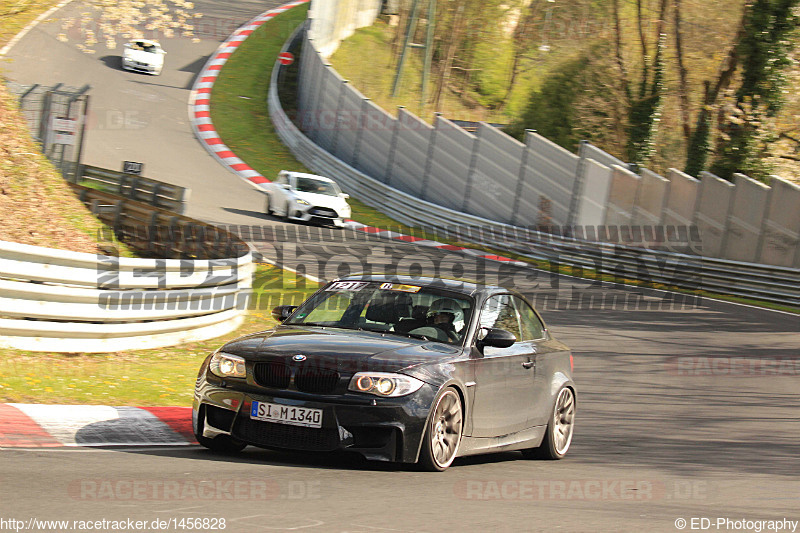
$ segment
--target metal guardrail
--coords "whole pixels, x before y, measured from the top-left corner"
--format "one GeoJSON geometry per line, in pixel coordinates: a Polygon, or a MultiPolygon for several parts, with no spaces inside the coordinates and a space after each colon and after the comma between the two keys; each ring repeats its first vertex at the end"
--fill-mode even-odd
{"type": "Polygon", "coordinates": [[[241,239],[225,230],[170,211],[101,191],[79,185],[71,184],[78,197],[89,207],[92,213],[112,229],[120,240],[135,248],[142,256],[160,258],[209,259],[238,257],[248,253],[249,248],[241,239]]]}
{"type": "Polygon", "coordinates": [[[158,181],[141,176],[119,172],[87,165],[82,165],[79,174],[78,184],[116,194],[132,200],[145,203],[180,214],[184,214],[191,190],[186,188],[158,181]]]}
{"type": "Polygon", "coordinates": [[[241,239],[222,229],[145,204],[73,184],[81,199],[128,244],[153,258],[127,258],[73,252],[0,241],[0,346],[24,350],[66,352],[101,352],[161,347],[216,337],[235,330],[241,323],[248,307],[254,264],[249,248],[241,239]]]}
{"type": "MultiPolygon", "coordinates": [[[[459,239],[467,235],[472,242],[498,249],[508,250],[532,259],[552,261],[579,266],[606,274],[619,275],[620,279],[636,279],[646,283],[691,290],[702,290],[760,300],[800,308],[800,270],[711,258],[656,249],[572,239],[516,227],[448,209],[417,198],[388,186],[350,166],[318,146],[301,132],[284,111],[278,96],[277,83],[281,65],[273,69],[268,101],[271,119],[279,136],[298,160],[315,172],[336,179],[346,190],[365,203],[408,225],[424,228],[459,239]]],[[[303,30],[300,26],[285,44],[282,51],[286,51],[303,30]]]]}

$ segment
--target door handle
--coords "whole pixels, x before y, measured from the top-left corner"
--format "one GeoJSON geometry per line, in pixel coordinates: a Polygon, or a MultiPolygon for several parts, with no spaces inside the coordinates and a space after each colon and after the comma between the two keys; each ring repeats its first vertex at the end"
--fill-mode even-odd
{"type": "Polygon", "coordinates": [[[528,369],[532,368],[535,364],[535,362],[530,360],[522,363],[523,368],[528,369]]]}

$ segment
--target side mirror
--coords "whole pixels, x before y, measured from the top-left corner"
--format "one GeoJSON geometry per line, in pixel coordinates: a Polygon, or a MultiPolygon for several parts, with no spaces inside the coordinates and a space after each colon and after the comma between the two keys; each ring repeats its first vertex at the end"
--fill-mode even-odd
{"type": "Polygon", "coordinates": [[[281,183],[280,188],[287,190],[291,190],[291,186],[288,184],[282,184],[281,183]]]}
{"type": "Polygon", "coordinates": [[[272,311],[273,318],[279,322],[283,322],[296,310],[298,306],[286,305],[276,306],[272,311]]]}
{"type": "Polygon", "coordinates": [[[340,193],[340,195],[339,196],[344,199],[346,199],[350,198],[350,195],[345,193],[340,193]]]}
{"type": "Polygon", "coordinates": [[[478,340],[479,345],[500,348],[506,348],[512,346],[517,340],[515,335],[509,331],[497,328],[488,328],[488,330],[484,336],[478,340]]]}

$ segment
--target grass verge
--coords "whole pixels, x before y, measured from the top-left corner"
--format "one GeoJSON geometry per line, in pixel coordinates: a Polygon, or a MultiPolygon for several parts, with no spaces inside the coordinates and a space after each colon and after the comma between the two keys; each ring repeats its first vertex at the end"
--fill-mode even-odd
{"type": "Polygon", "coordinates": [[[68,404],[131,405],[140,406],[163,405],[190,405],[197,371],[202,361],[207,355],[225,342],[240,335],[269,329],[276,324],[270,313],[272,307],[281,303],[298,304],[319,287],[308,280],[298,286],[294,275],[273,266],[259,265],[254,276],[254,296],[255,308],[249,312],[243,325],[235,332],[219,338],[172,347],[124,352],[88,354],[47,353],[0,349],[0,402],[68,404]]]}

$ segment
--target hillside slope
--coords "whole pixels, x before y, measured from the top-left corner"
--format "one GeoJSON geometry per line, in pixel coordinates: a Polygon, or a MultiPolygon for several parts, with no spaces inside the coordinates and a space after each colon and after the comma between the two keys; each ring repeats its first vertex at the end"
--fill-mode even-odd
{"type": "Polygon", "coordinates": [[[103,224],[94,218],[47,159],[40,153],[39,148],[30,136],[26,122],[20,111],[15,98],[4,84],[0,82],[0,215],[2,219],[0,226],[0,240],[82,252],[98,253],[98,239],[103,224]]]}

